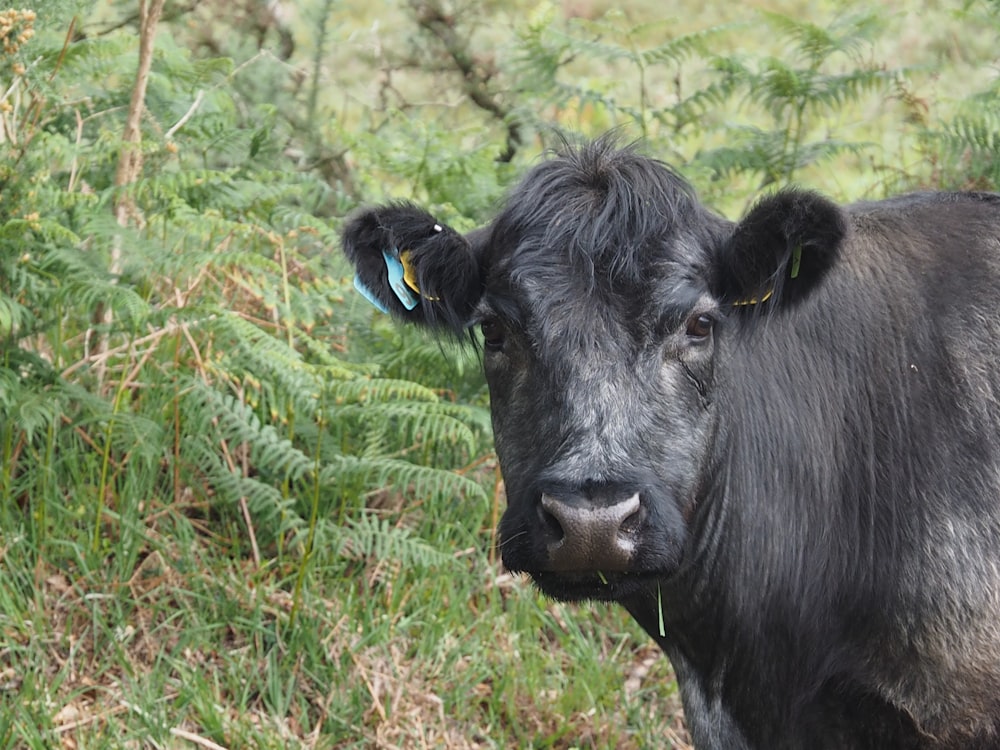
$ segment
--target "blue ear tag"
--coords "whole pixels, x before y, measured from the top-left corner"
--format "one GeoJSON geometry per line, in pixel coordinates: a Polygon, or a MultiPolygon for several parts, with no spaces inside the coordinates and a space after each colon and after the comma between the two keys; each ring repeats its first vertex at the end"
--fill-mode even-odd
{"type": "Polygon", "coordinates": [[[385,314],[389,314],[389,310],[363,282],[359,276],[355,274],[354,281],[354,287],[359,292],[373,305],[379,310],[385,314]]]}
{"type": "Polygon", "coordinates": [[[415,308],[419,301],[419,297],[415,295],[405,283],[405,270],[403,264],[398,257],[387,251],[383,250],[383,254],[387,268],[388,274],[388,279],[390,286],[402,305],[408,310],[415,308]]]}

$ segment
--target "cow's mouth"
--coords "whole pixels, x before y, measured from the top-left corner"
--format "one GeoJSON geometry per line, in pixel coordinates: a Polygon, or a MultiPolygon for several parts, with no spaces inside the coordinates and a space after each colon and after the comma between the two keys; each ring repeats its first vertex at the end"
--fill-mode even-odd
{"type": "Polygon", "coordinates": [[[584,571],[577,572],[533,571],[530,575],[536,586],[545,594],[557,600],[568,601],[592,600],[599,601],[618,601],[654,589],[665,574],[652,572],[616,572],[584,571]]]}

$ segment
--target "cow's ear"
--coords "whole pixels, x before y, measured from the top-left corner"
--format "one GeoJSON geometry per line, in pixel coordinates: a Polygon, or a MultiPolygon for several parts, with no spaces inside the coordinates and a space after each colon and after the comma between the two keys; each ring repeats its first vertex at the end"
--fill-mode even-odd
{"type": "Polygon", "coordinates": [[[343,250],[356,269],[355,287],[380,309],[406,321],[446,330],[461,335],[467,328],[474,308],[482,293],[481,273],[475,243],[449,227],[439,223],[426,211],[410,204],[398,203],[362,211],[347,222],[342,235],[343,250]]]}
{"type": "Polygon", "coordinates": [[[837,205],[815,193],[795,190],[786,190],[760,200],[736,226],[734,232],[724,244],[719,259],[717,278],[720,298],[729,303],[760,309],[756,304],[767,300],[769,310],[779,305],[793,303],[808,294],[835,262],[847,230],[846,215],[837,205]]]}

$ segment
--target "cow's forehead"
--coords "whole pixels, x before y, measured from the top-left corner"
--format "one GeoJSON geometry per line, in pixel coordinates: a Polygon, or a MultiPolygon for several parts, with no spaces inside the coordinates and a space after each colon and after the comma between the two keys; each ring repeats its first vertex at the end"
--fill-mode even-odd
{"type": "Polygon", "coordinates": [[[713,304],[706,282],[697,265],[688,260],[678,261],[660,258],[650,260],[647,274],[639,280],[618,278],[599,268],[589,273],[562,262],[510,264],[490,278],[479,308],[480,317],[501,317],[521,332],[541,361],[562,366],[588,358],[619,365],[658,345],[663,336],[676,329],[696,310],[706,310],[713,304]]]}
{"type": "Polygon", "coordinates": [[[706,292],[709,261],[725,222],[702,207],[688,184],[665,165],[627,150],[617,151],[597,148],[572,153],[537,166],[516,188],[486,234],[482,266],[485,273],[486,303],[511,317],[540,317],[549,323],[571,318],[578,326],[608,326],[607,321],[662,315],[661,308],[683,307],[706,292]]]}
{"type": "Polygon", "coordinates": [[[598,253],[579,248],[576,238],[539,231],[520,238],[494,237],[491,252],[492,261],[487,271],[482,309],[521,323],[533,317],[556,321],[571,318],[578,326],[601,325],[604,319],[659,318],[676,310],[679,315],[685,314],[707,295],[709,283],[706,265],[707,249],[700,238],[690,233],[640,238],[627,248],[609,247],[598,253]],[[626,260],[619,258],[619,252],[627,256],[626,260]]]}

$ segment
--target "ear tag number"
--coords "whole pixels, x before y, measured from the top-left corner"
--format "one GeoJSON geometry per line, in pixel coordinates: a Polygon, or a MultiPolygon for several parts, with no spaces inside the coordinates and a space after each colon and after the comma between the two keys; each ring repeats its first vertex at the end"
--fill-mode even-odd
{"type": "Polygon", "coordinates": [[[383,255],[387,268],[389,285],[401,304],[408,310],[414,309],[419,301],[419,297],[415,295],[405,283],[405,268],[397,256],[383,249],[383,255]]]}
{"type": "Polygon", "coordinates": [[[387,308],[368,287],[364,284],[359,275],[355,275],[354,280],[354,287],[359,292],[373,305],[379,310],[385,314],[389,314],[389,310],[387,308]]]}

